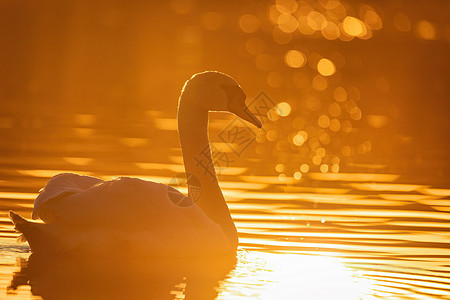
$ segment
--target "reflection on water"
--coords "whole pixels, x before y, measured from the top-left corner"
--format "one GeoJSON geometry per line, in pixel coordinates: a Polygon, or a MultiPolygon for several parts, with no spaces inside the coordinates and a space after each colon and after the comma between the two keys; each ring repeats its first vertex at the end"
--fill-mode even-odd
{"type": "Polygon", "coordinates": [[[33,295],[48,299],[186,299],[213,299],[217,297],[218,291],[217,286],[219,281],[223,279],[235,264],[235,257],[199,258],[168,260],[151,258],[122,264],[108,259],[102,260],[98,258],[94,260],[57,257],[31,254],[28,259],[19,260],[20,270],[14,273],[7,289],[9,295],[15,294],[20,286],[29,285],[33,295]]]}
{"type": "MultiPolygon", "coordinates": [[[[436,189],[428,184],[410,184],[399,181],[397,175],[363,174],[367,178],[372,178],[371,184],[362,182],[360,174],[344,174],[345,180],[338,181],[318,180],[322,183],[319,188],[308,184],[286,186],[279,182],[269,182],[266,177],[234,175],[222,176],[222,188],[229,202],[231,211],[240,235],[240,245],[235,266],[229,274],[227,270],[218,276],[208,276],[196,266],[196,276],[202,274],[201,285],[196,284],[199,278],[186,276],[181,263],[171,262],[156,272],[156,277],[149,273],[155,266],[141,268],[146,274],[123,270],[115,278],[109,268],[91,262],[78,266],[77,272],[63,275],[46,265],[31,263],[31,269],[38,267],[39,272],[22,272],[14,276],[13,285],[30,284],[35,295],[62,293],[76,297],[87,291],[83,296],[119,298],[126,291],[136,296],[160,293],[156,298],[179,299],[184,297],[192,299],[276,299],[410,299],[450,299],[449,245],[450,241],[448,218],[450,190],[442,188],[436,189]],[[95,276],[91,278],[110,279],[92,284],[89,273],[107,272],[108,276],[95,276]],[[87,285],[82,291],[69,283],[77,279],[79,286],[87,285]],[[169,271],[170,276],[161,281],[162,275],[161,270],[169,271]],[[35,276],[33,281],[26,281],[23,274],[35,276]]],[[[0,218],[3,268],[1,275],[2,289],[6,292],[13,271],[18,271],[16,257],[27,258],[27,246],[14,243],[16,235],[6,215],[8,208],[30,215],[37,188],[60,170],[29,170],[5,169],[4,174],[16,173],[15,177],[5,177],[1,182],[0,203],[3,209],[0,218]]],[[[168,183],[174,167],[169,163],[166,168],[161,167],[159,176],[150,177],[137,174],[127,174],[168,183]]],[[[23,285],[8,297],[29,298],[27,288],[23,285]]],[[[92,171],[88,173],[107,178],[112,176],[92,171]]],[[[65,265],[58,272],[72,270],[65,265]]],[[[219,264],[210,263],[215,271],[219,264]]],[[[60,169],[66,170],[69,164],[60,169]]]]}
{"type": "Polygon", "coordinates": [[[343,299],[347,300],[358,299],[370,299],[374,293],[369,280],[361,276],[358,272],[346,267],[341,259],[329,256],[292,254],[288,253],[272,253],[246,250],[238,253],[238,263],[235,270],[231,272],[228,278],[220,284],[221,291],[217,299],[343,299]]]}
{"type": "MultiPolygon", "coordinates": [[[[159,299],[318,299],[450,299],[450,236],[449,232],[450,190],[443,185],[435,186],[431,177],[428,181],[409,180],[400,174],[387,173],[377,165],[372,168],[365,164],[360,172],[323,173],[311,172],[305,166],[300,180],[292,176],[279,177],[269,171],[273,163],[265,157],[250,158],[253,148],[247,150],[245,159],[236,159],[231,167],[221,172],[220,185],[227,200],[240,237],[240,243],[236,263],[221,269],[219,263],[209,263],[213,271],[222,270],[219,275],[200,268],[201,264],[190,265],[196,271],[189,273],[184,262],[152,263],[148,261],[124,270],[116,266],[103,266],[95,262],[85,262],[75,265],[48,263],[32,256],[26,265],[29,255],[27,246],[13,241],[17,237],[7,216],[8,209],[12,209],[29,218],[38,191],[50,177],[63,172],[73,172],[110,179],[116,176],[133,176],[167,184],[173,183],[173,176],[184,169],[174,130],[168,128],[171,138],[159,140],[148,149],[149,144],[133,145],[131,140],[120,140],[121,146],[117,146],[113,138],[101,139],[93,143],[94,147],[72,154],[60,155],[68,145],[61,143],[45,145],[37,140],[31,144],[39,150],[32,158],[15,151],[0,159],[3,167],[0,171],[0,239],[1,265],[0,272],[0,292],[5,296],[8,285],[17,286],[17,290],[10,289],[8,298],[29,299],[31,294],[78,299],[123,298],[131,294],[136,298],[153,296],[159,299]],[[116,147],[128,147],[133,155],[117,158],[117,153],[95,152],[94,149],[106,149],[116,147]],[[152,153],[147,161],[145,150],[152,153]]],[[[68,130],[66,140],[76,139],[68,130]]],[[[117,132],[117,137],[127,137],[127,133],[117,132]]],[[[182,192],[187,192],[186,187],[176,186],[182,192]]]]}
{"type": "Polygon", "coordinates": [[[74,262],[52,257],[40,257],[33,254],[27,259],[17,260],[21,270],[14,273],[7,289],[9,295],[14,294],[20,286],[29,285],[33,295],[49,299],[138,299],[142,298],[157,299],[310,299],[372,299],[374,292],[371,281],[361,276],[361,272],[346,267],[342,259],[330,256],[308,255],[241,250],[237,255],[237,264],[233,258],[226,258],[155,261],[150,258],[146,261],[139,261],[132,265],[109,264],[112,262],[87,261],[79,260],[74,262]]]}
{"type": "MultiPolygon", "coordinates": [[[[449,1],[369,1],[373,7],[362,1],[325,0],[246,2],[240,6],[224,1],[169,1],[105,2],[103,1],[50,1],[48,5],[28,1],[24,10],[22,1],[3,1],[0,6],[6,12],[0,36],[8,47],[0,47],[4,63],[0,99],[0,296],[15,299],[46,298],[69,299],[104,298],[212,299],[450,299],[450,207],[448,121],[449,1]],[[55,174],[70,172],[110,179],[119,176],[132,176],[167,184],[184,169],[176,129],[176,102],[182,82],[198,70],[218,68],[235,76],[250,98],[273,102],[261,131],[254,132],[253,143],[237,156],[235,144],[218,136],[234,117],[221,115],[210,123],[210,135],[216,148],[231,157],[230,165],[220,169],[220,185],[227,200],[241,239],[236,264],[219,268],[223,261],[206,263],[215,273],[201,268],[201,262],[139,262],[130,269],[84,261],[78,264],[32,257],[26,244],[19,244],[6,212],[11,209],[29,218],[37,192],[55,174]],[[10,284],[18,289],[6,292],[10,284]]],[[[176,187],[186,194],[187,187],[176,187]]]]}
{"type": "MultiPolygon", "coordinates": [[[[34,157],[15,151],[17,145],[9,145],[8,155],[0,158],[3,167],[0,171],[0,293],[5,295],[8,285],[17,286],[17,290],[9,290],[8,298],[29,299],[31,295],[64,295],[65,299],[93,298],[123,298],[127,295],[174,299],[311,299],[450,299],[450,236],[449,232],[450,190],[446,185],[434,185],[433,178],[423,181],[397,174],[385,172],[383,167],[364,164],[358,172],[322,173],[311,171],[302,164],[300,178],[274,175],[272,158],[256,154],[257,146],[249,149],[228,168],[221,172],[220,185],[226,198],[239,233],[240,241],[236,264],[220,270],[220,263],[208,263],[219,275],[200,268],[200,264],[190,265],[195,272],[189,274],[184,262],[168,262],[161,267],[161,263],[142,262],[134,269],[118,270],[120,266],[99,266],[97,262],[84,262],[77,265],[43,263],[41,259],[31,257],[27,264],[18,265],[29,257],[27,245],[14,243],[17,235],[6,215],[10,208],[30,218],[34,198],[50,177],[63,172],[73,172],[110,179],[116,176],[133,176],[167,184],[173,183],[173,176],[183,171],[182,159],[174,128],[166,129],[171,138],[163,136],[149,147],[149,142],[138,145],[136,140],[119,139],[119,146],[113,137],[127,138],[129,133],[119,131],[108,138],[100,138],[85,149],[79,144],[89,138],[84,137],[81,141],[68,129],[63,137],[69,143],[32,141],[34,157]],[[120,149],[113,153],[98,149],[120,149]],[[72,150],[72,143],[80,150],[72,150]]],[[[91,128],[95,135],[101,136],[101,129],[91,128]]],[[[186,187],[176,186],[182,192],[187,192],[186,187]]],[[[149,132],[160,130],[149,126],[149,132]]],[[[78,122],[92,120],[79,118],[78,122]]]]}

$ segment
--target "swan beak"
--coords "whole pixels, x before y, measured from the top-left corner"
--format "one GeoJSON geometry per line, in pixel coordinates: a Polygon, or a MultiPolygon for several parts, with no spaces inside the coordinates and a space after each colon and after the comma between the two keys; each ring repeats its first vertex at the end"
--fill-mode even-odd
{"type": "Polygon", "coordinates": [[[262,124],[258,118],[251,112],[250,111],[246,105],[245,105],[243,109],[241,109],[238,111],[234,111],[233,113],[237,116],[249,122],[254,125],[259,129],[263,128],[262,127],[262,124]]]}
{"type": "Polygon", "coordinates": [[[232,113],[256,126],[258,129],[262,129],[262,124],[258,118],[251,112],[245,103],[246,96],[242,89],[237,85],[236,86],[220,85],[227,95],[228,99],[230,99],[227,105],[227,110],[232,113]]]}

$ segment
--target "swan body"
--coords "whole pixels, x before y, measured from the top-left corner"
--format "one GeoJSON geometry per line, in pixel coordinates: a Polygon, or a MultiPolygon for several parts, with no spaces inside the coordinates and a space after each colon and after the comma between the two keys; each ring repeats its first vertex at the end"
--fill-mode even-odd
{"type": "Polygon", "coordinates": [[[164,256],[173,257],[215,255],[221,255],[235,251],[238,243],[237,233],[226,203],[218,184],[209,147],[208,130],[208,111],[229,111],[261,128],[261,124],[255,116],[249,112],[245,104],[245,94],[235,80],[223,73],[210,71],[197,74],[185,83],[180,96],[178,110],[178,126],[186,173],[197,180],[201,189],[200,198],[192,202],[193,184],[188,178],[189,197],[185,196],[169,186],[137,178],[121,177],[107,181],[94,177],[65,173],[54,176],[41,191],[35,201],[32,219],[41,219],[44,223],[29,222],[11,211],[10,216],[17,230],[21,232],[30,245],[33,252],[60,254],[93,255],[102,257],[109,256],[113,253],[121,257],[153,257],[164,256]],[[201,154],[209,160],[207,172],[196,163],[196,157],[201,154]],[[173,201],[173,195],[182,201],[173,201]]]}

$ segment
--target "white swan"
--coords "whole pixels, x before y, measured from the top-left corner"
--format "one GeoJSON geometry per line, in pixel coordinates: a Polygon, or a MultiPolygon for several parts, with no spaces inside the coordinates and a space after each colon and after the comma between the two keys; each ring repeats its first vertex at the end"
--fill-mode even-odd
{"type": "MultiPolygon", "coordinates": [[[[92,177],[68,173],[60,174],[53,177],[41,191],[34,204],[33,218],[43,220],[45,224],[28,221],[11,211],[10,216],[17,230],[23,233],[33,252],[62,253],[101,256],[108,255],[112,252],[122,257],[163,256],[189,256],[225,254],[236,250],[238,242],[237,232],[218,183],[209,146],[208,131],[208,111],[229,111],[260,128],[262,124],[248,109],[245,103],[246,96],[234,79],[220,72],[209,71],[193,75],[185,84],[179,97],[178,116],[178,127],[186,173],[191,178],[195,178],[201,189],[201,193],[196,203],[170,187],[162,184],[135,178],[122,177],[108,181],[92,177]],[[174,204],[168,196],[178,192],[178,198],[184,197],[182,206],[174,204]],[[198,164],[199,156],[210,163],[198,164]],[[208,170],[203,169],[206,164],[208,170]]],[[[188,179],[189,195],[193,193],[193,182],[188,179]]]]}

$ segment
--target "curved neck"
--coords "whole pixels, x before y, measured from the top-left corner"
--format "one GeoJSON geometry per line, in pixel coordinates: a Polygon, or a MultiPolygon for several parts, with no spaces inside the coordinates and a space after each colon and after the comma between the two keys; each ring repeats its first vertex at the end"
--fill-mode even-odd
{"type": "Polygon", "coordinates": [[[180,98],[178,110],[178,128],[186,174],[188,179],[188,183],[189,197],[200,206],[209,218],[221,226],[232,246],[236,247],[238,242],[236,228],[231,218],[229,210],[219,186],[212,157],[208,135],[208,111],[199,107],[194,99],[190,99],[184,92],[180,98]],[[200,184],[201,192],[199,196],[198,189],[194,189],[200,184]]]}

